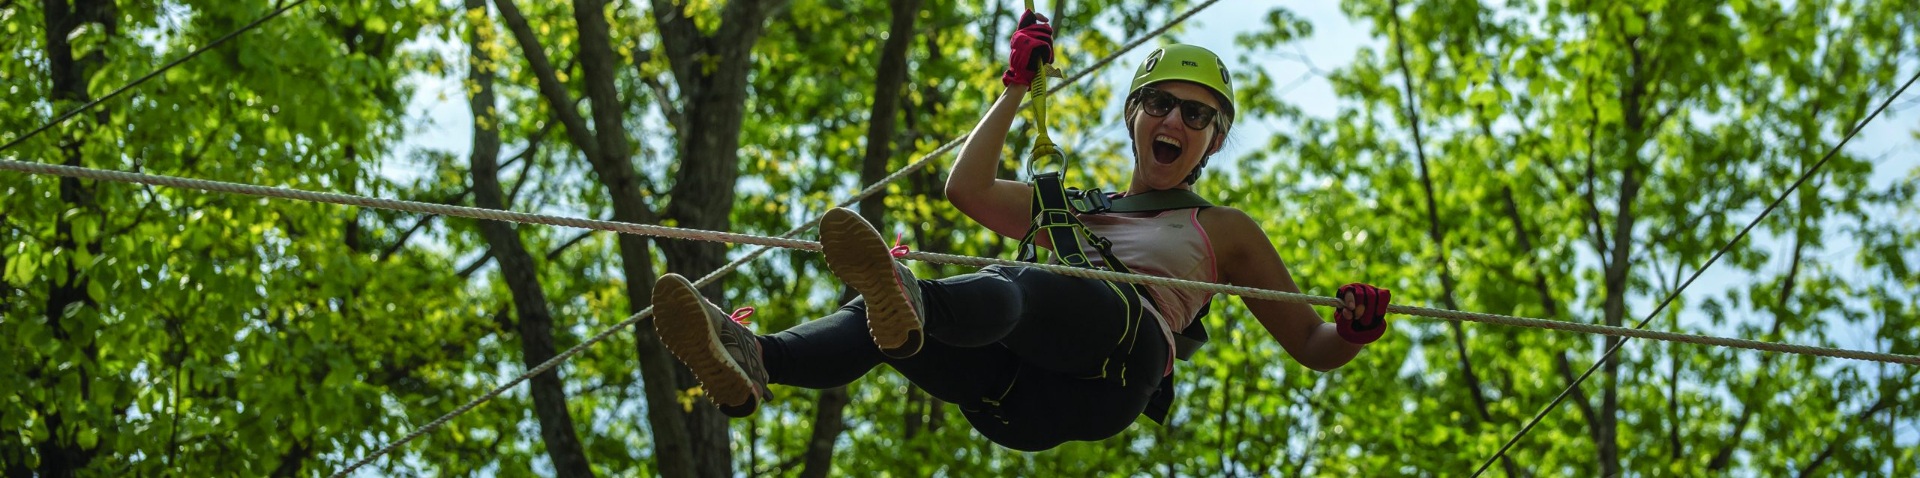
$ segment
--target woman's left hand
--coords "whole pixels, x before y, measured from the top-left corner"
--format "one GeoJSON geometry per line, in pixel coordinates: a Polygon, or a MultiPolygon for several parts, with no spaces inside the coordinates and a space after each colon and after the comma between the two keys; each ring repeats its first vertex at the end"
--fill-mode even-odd
{"type": "Polygon", "coordinates": [[[1335,321],[1338,327],[1338,333],[1346,341],[1356,344],[1368,344],[1380,338],[1387,329],[1385,316],[1390,297],[1390,290],[1384,289],[1361,283],[1351,283],[1338,288],[1337,297],[1342,301],[1342,305],[1336,308],[1335,321]]]}

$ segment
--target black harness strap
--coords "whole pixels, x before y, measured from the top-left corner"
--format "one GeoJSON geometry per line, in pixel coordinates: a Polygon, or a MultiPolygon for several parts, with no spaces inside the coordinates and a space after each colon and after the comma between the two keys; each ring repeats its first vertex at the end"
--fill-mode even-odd
{"type": "MultiPolygon", "coordinates": [[[[1112,252],[1112,242],[1088,230],[1075,214],[1151,212],[1179,209],[1212,207],[1211,203],[1188,190],[1180,189],[1154,191],[1138,195],[1113,198],[1096,189],[1085,191],[1063,187],[1060,172],[1034,174],[1032,184],[1034,191],[1032,224],[1018,247],[1018,260],[1039,263],[1036,239],[1043,231],[1052,245],[1055,257],[1062,263],[1074,267],[1096,268],[1081,247],[1079,238],[1083,237],[1100,253],[1108,269],[1124,273],[1132,272],[1112,252]]],[[[1182,360],[1189,360],[1195,351],[1209,339],[1201,319],[1209,312],[1210,303],[1203,306],[1190,324],[1174,336],[1174,356],[1182,360]]],[[[1174,398],[1174,380],[1170,376],[1161,382],[1142,414],[1163,425],[1174,398]]],[[[1124,298],[1130,295],[1151,303],[1153,298],[1142,285],[1129,283],[1122,290],[1119,283],[1107,282],[1124,298]]],[[[1123,377],[1124,360],[1110,359],[1102,372],[1106,378],[1123,377]]],[[[1122,357],[1121,352],[1130,352],[1137,334],[1123,337],[1124,349],[1116,351],[1116,357],[1122,357]]],[[[1135,330],[1139,314],[1131,314],[1127,330],[1135,330]]]]}
{"type": "MultiPolygon", "coordinates": [[[[1064,193],[1068,198],[1069,203],[1077,208],[1077,212],[1090,214],[1109,213],[1157,212],[1170,210],[1212,207],[1211,203],[1189,190],[1183,189],[1157,190],[1136,195],[1114,198],[1103,194],[1098,190],[1081,191],[1076,189],[1066,189],[1064,193]]],[[[1210,302],[1202,307],[1186,327],[1176,333],[1174,338],[1176,358],[1189,361],[1194,353],[1210,339],[1201,319],[1210,312],[1210,302]]],[[[1126,272],[1125,266],[1114,259],[1110,251],[1110,242],[1106,242],[1101,251],[1110,264],[1116,264],[1115,270],[1126,272]]],[[[1036,195],[1040,194],[1038,190],[1042,185],[1036,181],[1036,195]]],[[[1151,296],[1145,294],[1143,289],[1142,294],[1151,302],[1151,296]]],[[[1103,243],[1093,242],[1098,246],[1103,243]]]]}
{"type": "MultiPolygon", "coordinates": [[[[1101,256],[1108,269],[1123,273],[1132,273],[1112,254],[1112,242],[1093,233],[1077,218],[1075,205],[1071,203],[1068,191],[1062,184],[1060,172],[1036,174],[1033,181],[1035,195],[1031,206],[1034,216],[1029,230],[1018,247],[1019,261],[1039,263],[1036,239],[1041,233],[1045,233],[1052,246],[1054,257],[1063,264],[1074,267],[1097,268],[1081,247],[1080,238],[1085,237],[1101,256]]],[[[1142,285],[1107,281],[1107,285],[1127,304],[1128,315],[1123,334],[1113,356],[1108,358],[1099,374],[1088,378],[1104,378],[1116,380],[1124,385],[1125,356],[1131,353],[1137,339],[1137,326],[1145,317],[1141,301],[1150,301],[1151,297],[1142,285]]]]}
{"type": "Polygon", "coordinates": [[[1029,230],[1019,245],[1018,260],[1025,262],[1039,262],[1036,238],[1043,232],[1052,243],[1055,258],[1067,266],[1093,268],[1092,264],[1079,246],[1077,233],[1085,232],[1085,226],[1075,217],[1062,182],[1060,173],[1044,173],[1035,176],[1033,180],[1034,199],[1031,205],[1033,216],[1029,230]]]}

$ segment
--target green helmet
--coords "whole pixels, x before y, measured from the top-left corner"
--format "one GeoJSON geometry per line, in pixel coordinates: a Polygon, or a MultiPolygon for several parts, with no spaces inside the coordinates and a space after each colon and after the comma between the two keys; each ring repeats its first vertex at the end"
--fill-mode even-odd
{"type": "Polygon", "coordinates": [[[1129,100],[1143,87],[1156,83],[1172,80],[1181,80],[1196,83],[1213,91],[1222,102],[1223,128],[1231,125],[1234,114],[1234,101],[1229,71],[1218,55],[1202,47],[1186,44],[1169,44],[1153,52],[1138,68],[1129,87],[1129,100]]]}

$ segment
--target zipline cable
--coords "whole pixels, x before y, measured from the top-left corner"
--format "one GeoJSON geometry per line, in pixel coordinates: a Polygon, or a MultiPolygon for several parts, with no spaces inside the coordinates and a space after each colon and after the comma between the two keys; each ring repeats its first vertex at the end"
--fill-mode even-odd
{"type": "Polygon", "coordinates": [[[31,138],[105,102],[110,100],[135,87],[242,34],[308,1],[296,0],[270,12],[235,30],[162,66],[147,74],[99,98],[88,102],[21,136],[0,146],[1,153],[31,138]]]}
{"type": "MultiPolygon", "coordinates": [[[[1848,132],[1839,143],[1834,146],[1743,228],[1724,246],[1714,254],[1684,282],[1671,293],[1645,318],[1635,325],[1634,330],[1641,330],[1663,310],[1680,296],[1682,292],[1762,221],[1799,187],[1809,180],[1818,170],[1838,153],[1852,139],[1920,78],[1920,70],[1868,116],[1848,132]]],[[[1570,394],[1620,349],[1626,340],[1616,340],[1600,358],[1538,413],[1495,453],[1486,460],[1472,476],[1478,477],[1483,473],[1570,394]]]]}
{"type": "MultiPolygon", "coordinates": [[[[667,238],[711,241],[813,251],[820,251],[819,243],[790,237],[809,228],[816,219],[782,237],[774,237],[568,217],[310,191],[58,165],[0,160],[0,170],[5,170],[280,198],[478,219],[572,227],[667,238]]],[[[1549,329],[1622,337],[1631,337],[1796,354],[1912,365],[1920,365],[1920,356],[1893,354],[1647,330],[1642,329],[1390,304],[1387,312],[1452,320],[1549,329]]],[[[1254,298],[1334,307],[1341,302],[1334,298],[1170,278],[1047,264],[1022,263],[1004,259],[953,255],[913,251],[903,257],[913,260],[980,267],[992,265],[1019,265],[1077,277],[1173,287],[1254,298]]],[[[561,354],[549,362],[556,362],[572,354],[561,354]]],[[[705,278],[695,284],[701,286],[712,281],[705,278]]],[[[857,202],[857,196],[841,206],[857,202]]]]}

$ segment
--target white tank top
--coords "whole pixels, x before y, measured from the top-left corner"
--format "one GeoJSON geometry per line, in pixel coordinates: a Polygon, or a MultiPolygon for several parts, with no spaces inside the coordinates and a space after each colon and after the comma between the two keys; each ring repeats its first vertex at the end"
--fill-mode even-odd
{"type": "MultiPolygon", "coordinates": [[[[1219,278],[1215,255],[1208,236],[1198,219],[1198,208],[1163,211],[1150,216],[1131,217],[1114,214],[1089,214],[1077,216],[1094,234],[1112,241],[1115,257],[1135,273],[1204,282],[1217,283],[1219,278]]],[[[1192,322],[1196,313],[1211,300],[1213,293],[1148,284],[1146,288],[1153,301],[1145,304],[1147,312],[1155,315],[1172,352],[1174,331],[1182,330],[1192,322]]],[[[1104,264],[1104,259],[1082,239],[1083,250],[1094,263],[1104,264]]],[[[1170,357],[1168,364],[1170,373],[1173,362],[1170,357]]]]}

